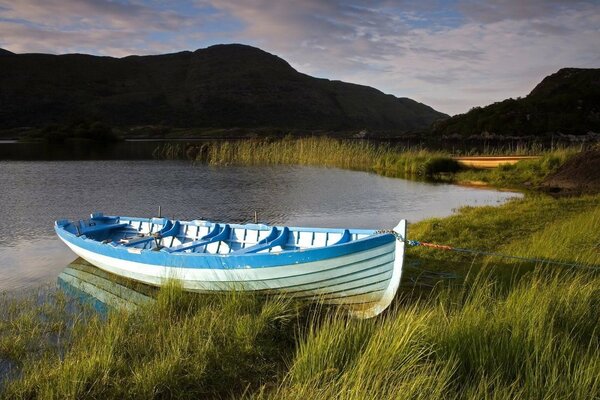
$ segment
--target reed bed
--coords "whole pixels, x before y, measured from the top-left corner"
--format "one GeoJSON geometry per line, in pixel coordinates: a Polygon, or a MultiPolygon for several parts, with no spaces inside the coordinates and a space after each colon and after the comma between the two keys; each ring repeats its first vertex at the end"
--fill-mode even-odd
{"type": "Polygon", "coordinates": [[[420,149],[392,147],[388,145],[359,140],[350,141],[323,137],[308,137],[296,139],[221,141],[198,144],[163,144],[154,151],[154,157],[161,159],[186,159],[211,165],[309,165],[371,171],[376,171],[386,175],[402,177],[431,177],[441,173],[458,171],[459,166],[447,153],[420,149]]]}
{"type": "MultiPolygon", "coordinates": [[[[432,269],[434,264],[446,271],[459,264],[460,282],[442,282],[426,292],[405,288],[390,311],[377,318],[364,321],[350,319],[338,311],[295,303],[282,297],[264,298],[235,292],[225,295],[209,296],[184,293],[175,281],[159,291],[156,302],[129,313],[114,311],[101,317],[77,306],[58,292],[34,295],[0,297],[0,398],[17,399],[143,398],[370,399],[568,399],[600,398],[600,302],[600,270],[568,268],[541,263],[501,263],[498,259],[413,248],[408,255],[432,269]]],[[[600,234],[597,229],[600,216],[600,196],[556,199],[531,196],[494,208],[465,208],[449,218],[428,220],[411,226],[411,237],[459,246],[572,261],[600,269],[600,234]]]]}
{"type": "MultiPolygon", "coordinates": [[[[369,171],[392,177],[471,183],[475,182],[500,187],[528,188],[538,185],[542,179],[555,170],[570,157],[582,150],[582,147],[564,147],[549,151],[538,151],[537,147],[517,148],[519,154],[533,154],[540,155],[539,159],[523,160],[513,165],[503,165],[496,169],[486,170],[469,169],[462,166],[452,158],[451,152],[430,150],[421,148],[395,146],[388,143],[379,143],[361,140],[347,140],[324,137],[305,137],[272,140],[262,139],[206,142],[198,144],[167,143],[157,147],[154,152],[154,157],[158,159],[184,159],[211,165],[308,165],[369,171]]],[[[487,151],[491,155],[497,155],[503,151],[487,151]]]]}

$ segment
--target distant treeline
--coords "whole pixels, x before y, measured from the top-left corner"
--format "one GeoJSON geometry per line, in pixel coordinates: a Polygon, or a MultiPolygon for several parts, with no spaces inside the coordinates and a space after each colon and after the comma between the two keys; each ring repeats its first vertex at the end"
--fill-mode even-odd
{"type": "Polygon", "coordinates": [[[42,128],[33,130],[27,133],[23,138],[25,140],[41,140],[54,143],[61,143],[68,139],[79,139],[90,140],[100,142],[113,142],[119,140],[119,137],[111,126],[99,121],[80,121],[64,125],[58,124],[48,125],[42,128]]]}

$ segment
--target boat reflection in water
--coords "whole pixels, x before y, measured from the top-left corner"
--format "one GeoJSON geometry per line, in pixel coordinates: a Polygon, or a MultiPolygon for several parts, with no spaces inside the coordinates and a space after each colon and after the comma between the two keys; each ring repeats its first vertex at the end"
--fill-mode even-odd
{"type": "Polygon", "coordinates": [[[100,313],[106,313],[109,308],[123,310],[134,310],[140,306],[154,302],[157,291],[157,288],[111,274],[92,265],[79,257],[67,266],[58,277],[58,287],[70,296],[77,298],[83,302],[90,305],[100,313]]]}

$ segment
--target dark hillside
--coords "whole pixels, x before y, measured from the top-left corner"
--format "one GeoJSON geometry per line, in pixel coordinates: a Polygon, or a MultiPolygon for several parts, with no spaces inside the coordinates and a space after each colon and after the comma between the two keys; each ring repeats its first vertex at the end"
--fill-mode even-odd
{"type": "Polygon", "coordinates": [[[369,87],[311,77],[298,72],[282,59],[259,49],[243,45],[220,45],[194,51],[152,56],[131,56],[119,59],[78,54],[59,55],[29,54],[0,57],[0,129],[53,124],[68,124],[83,119],[102,122],[115,126],[134,126],[154,124],[176,127],[265,127],[338,130],[357,129],[406,131],[426,128],[434,121],[446,116],[421,103],[405,98],[396,98],[369,87]]]}
{"type": "Polygon", "coordinates": [[[450,137],[467,137],[476,136],[499,137],[514,137],[562,135],[584,135],[590,132],[600,133],[600,69],[586,69],[564,68],[542,80],[525,98],[509,99],[483,107],[477,107],[464,114],[458,115],[435,124],[434,134],[450,137]]]}

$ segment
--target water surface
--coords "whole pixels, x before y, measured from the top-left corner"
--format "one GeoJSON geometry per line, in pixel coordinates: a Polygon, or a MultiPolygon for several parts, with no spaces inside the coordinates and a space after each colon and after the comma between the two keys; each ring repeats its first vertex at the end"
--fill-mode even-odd
{"type": "Polygon", "coordinates": [[[106,161],[0,161],[0,290],[13,290],[55,280],[60,272],[75,256],[53,235],[53,220],[64,218],[76,219],[85,217],[95,210],[116,215],[155,216],[161,204],[164,216],[181,219],[204,219],[229,222],[250,222],[257,211],[259,221],[264,223],[322,227],[391,228],[403,217],[413,222],[429,217],[448,215],[462,205],[495,205],[519,194],[470,188],[444,184],[431,184],[384,177],[369,173],[325,168],[294,166],[256,167],[213,167],[177,161],[106,161]]]}

